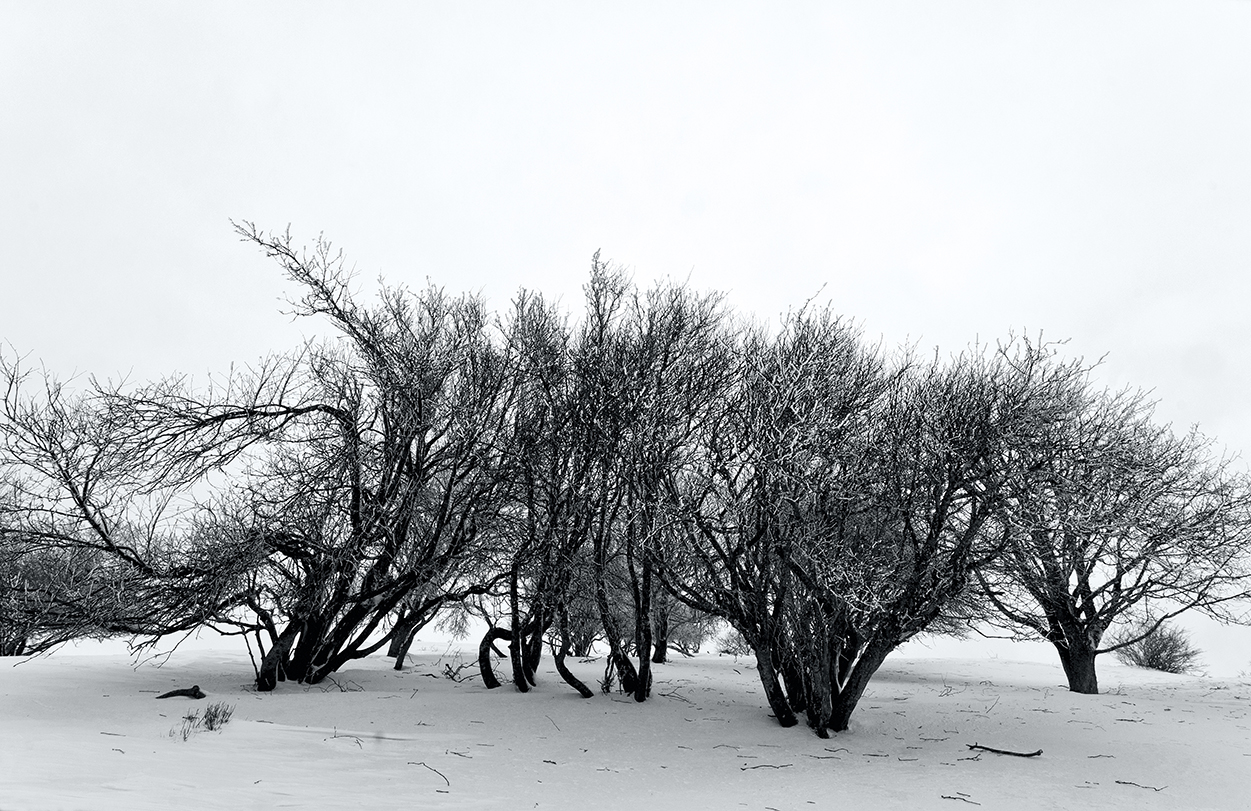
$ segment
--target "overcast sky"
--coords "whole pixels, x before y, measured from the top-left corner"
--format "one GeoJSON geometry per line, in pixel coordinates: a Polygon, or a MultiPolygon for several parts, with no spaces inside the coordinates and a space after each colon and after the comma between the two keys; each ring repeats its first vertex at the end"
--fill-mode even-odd
{"type": "Polygon", "coordinates": [[[728,291],[736,308],[770,318],[818,292],[872,337],[950,350],[1023,331],[1070,339],[1070,354],[1105,358],[1107,383],[1155,389],[1164,417],[1183,427],[1195,422],[1235,450],[1251,456],[1251,321],[1244,313],[1251,291],[1251,3],[1242,0],[734,3],[39,3],[0,2],[0,337],[55,370],[145,379],[176,370],[201,374],[292,346],[311,328],[279,314],[287,289],[276,268],[233,235],[228,219],[247,219],[310,243],[320,232],[346,252],[364,279],[481,291],[501,310],[518,287],[538,288],[576,305],[593,251],[630,268],[641,282],[668,276],[728,291]]]}

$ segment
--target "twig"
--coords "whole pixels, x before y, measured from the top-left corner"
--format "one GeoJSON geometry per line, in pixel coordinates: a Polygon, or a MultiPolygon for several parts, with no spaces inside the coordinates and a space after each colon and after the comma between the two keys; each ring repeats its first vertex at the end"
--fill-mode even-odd
{"type": "Polygon", "coordinates": [[[982,805],[979,803],[971,800],[966,797],[961,796],[945,795],[940,795],[942,799],[957,800],[962,801],[970,804],[977,805],[982,805]]]}
{"type": "Polygon", "coordinates": [[[450,789],[450,782],[444,774],[430,766],[424,762],[417,762],[409,761],[408,765],[420,765],[435,773],[445,780],[445,782],[450,789]]]}
{"type": "Polygon", "coordinates": [[[970,750],[980,750],[1002,755],[1007,755],[1027,758],[1039,756],[1043,754],[1043,750],[1039,749],[1033,752],[1019,752],[1015,751],[998,749],[984,746],[976,744],[966,745],[970,750]]]}
{"type": "Polygon", "coordinates": [[[1135,782],[1129,781],[1115,780],[1117,784],[1133,786],[1158,792],[1162,791],[1167,788],[1167,786],[1157,787],[1139,784],[1135,782]]]}
{"type": "Polygon", "coordinates": [[[561,731],[559,726],[556,723],[550,716],[551,715],[545,715],[557,730],[558,732],[561,731]]]}
{"type": "Polygon", "coordinates": [[[781,769],[789,767],[793,765],[788,763],[779,765],[769,764],[760,764],[752,766],[743,766],[739,768],[744,771],[765,768],[781,769]]]}

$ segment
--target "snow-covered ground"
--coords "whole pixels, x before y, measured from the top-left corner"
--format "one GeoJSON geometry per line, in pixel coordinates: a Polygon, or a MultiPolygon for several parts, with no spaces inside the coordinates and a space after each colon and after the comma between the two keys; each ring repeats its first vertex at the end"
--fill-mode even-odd
{"type": "MultiPolygon", "coordinates": [[[[381,657],[364,660],[317,687],[285,684],[269,695],[254,692],[247,653],[228,649],[181,649],[161,665],[137,665],[125,654],[88,655],[67,650],[0,669],[0,809],[294,808],[817,809],[1040,808],[1244,809],[1251,803],[1251,682],[1174,676],[1103,662],[1103,696],[1069,694],[1056,664],[1003,659],[897,655],[888,660],[856,712],[850,731],[822,741],[805,728],[780,729],[769,716],[750,660],[708,654],[659,667],[652,700],[640,705],[616,693],[582,700],[548,670],[532,693],[484,689],[471,666],[449,679],[447,670],[469,661],[441,646],[426,645],[400,673],[381,657]],[[180,735],[183,715],[216,702],[234,705],[234,716],[221,731],[180,735]],[[154,700],[161,692],[196,684],[208,698],[154,700]],[[970,744],[1043,755],[1026,759],[970,750],[970,744]]],[[[573,663],[585,682],[597,682],[603,662],[573,663]]]]}

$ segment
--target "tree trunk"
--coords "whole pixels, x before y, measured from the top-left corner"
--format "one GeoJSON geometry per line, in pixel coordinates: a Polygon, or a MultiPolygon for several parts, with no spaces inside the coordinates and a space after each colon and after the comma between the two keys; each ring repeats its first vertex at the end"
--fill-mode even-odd
{"type": "Polygon", "coordinates": [[[525,674],[531,686],[537,685],[536,676],[543,654],[544,635],[550,623],[537,616],[525,635],[522,649],[525,674]]]}
{"type": "Polygon", "coordinates": [[[788,703],[778,679],[778,675],[773,664],[772,644],[770,640],[761,640],[756,650],[757,670],[770,708],[778,722],[783,727],[795,726],[798,722],[788,703]]]}
{"type": "Polygon", "coordinates": [[[561,636],[561,644],[559,650],[555,652],[554,657],[555,666],[560,676],[584,698],[591,698],[595,694],[569,670],[565,663],[565,659],[569,652],[570,646],[568,631],[568,621],[567,612],[563,606],[560,609],[560,622],[559,629],[561,636]]]}
{"type": "Polygon", "coordinates": [[[809,725],[820,738],[828,738],[828,730],[834,711],[834,698],[832,694],[831,667],[831,643],[827,633],[822,633],[819,637],[806,642],[806,652],[809,658],[806,662],[808,672],[807,679],[806,711],[809,725]]]}
{"type": "Polygon", "coordinates": [[[489,690],[502,686],[495,674],[490,659],[494,643],[498,639],[512,640],[512,634],[510,630],[496,627],[491,627],[484,636],[480,644],[478,657],[480,673],[485,685],[489,690]]]}
{"type": "Polygon", "coordinates": [[[636,702],[643,702],[649,697],[651,685],[651,657],[653,644],[651,621],[651,568],[650,557],[645,553],[642,569],[643,578],[641,588],[635,589],[640,601],[636,606],[636,647],[639,658],[638,681],[634,694],[636,702]]]}
{"type": "Polygon", "coordinates": [[[403,670],[404,661],[418,632],[426,625],[430,617],[429,613],[423,617],[414,612],[410,612],[396,623],[388,650],[387,656],[395,659],[394,670],[403,670]]]}
{"type": "Polygon", "coordinates": [[[511,629],[509,649],[514,684],[517,690],[524,693],[529,691],[531,683],[525,671],[524,660],[524,631],[520,614],[519,581],[519,561],[515,561],[510,575],[510,588],[509,592],[511,629]]]}
{"type": "Polygon", "coordinates": [[[413,642],[419,629],[418,627],[414,627],[403,636],[402,640],[398,635],[392,639],[391,648],[392,652],[388,654],[394,657],[394,669],[398,671],[402,670],[406,658],[413,642]],[[395,644],[399,642],[398,646],[395,644]]]}
{"type": "Polygon", "coordinates": [[[286,679],[286,671],[288,654],[293,643],[300,632],[300,625],[295,622],[286,627],[282,633],[263,657],[256,674],[256,684],[258,692],[269,692],[275,689],[277,682],[286,679]]]}
{"type": "Polygon", "coordinates": [[[807,707],[802,671],[793,659],[793,656],[783,656],[779,654],[773,658],[777,668],[780,672],[786,691],[790,708],[796,713],[805,711],[807,707]]]}
{"type": "Polygon", "coordinates": [[[1076,646],[1056,641],[1055,646],[1058,652],[1071,691],[1083,694],[1098,694],[1099,690],[1095,666],[1096,654],[1095,650],[1088,646],[1076,646]]]}
{"type": "MultiPolygon", "coordinates": [[[[836,691],[833,697],[829,728],[837,732],[847,731],[849,724],[849,720],[869,681],[879,668],[893,647],[879,642],[870,642],[868,646],[845,679],[841,689],[836,691]]],[[[840,668],[831,667],[832,674],[837,673],[840,668]]]]}
{"type": "Polygon", "coordinates": [[[661,589],[653,600],[653,642],[654,646],[651,661],[655,664],[663,664],[667,662],[669,630],[669,622],[672,605],[672,601],[661,589]]]}

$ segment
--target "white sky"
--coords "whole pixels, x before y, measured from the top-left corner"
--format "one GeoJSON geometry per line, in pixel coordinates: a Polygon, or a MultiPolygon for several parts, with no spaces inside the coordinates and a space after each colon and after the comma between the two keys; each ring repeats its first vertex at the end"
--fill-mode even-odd
{"type": "Polygon", "coordinates": [[[1073,355],[1102,356],[1107,382],[1156,389],[1165,419],[1201,428],[1251,456],[1251,321],[1241,315],[1251,289],[1251,3],[1244,0],[776,3],[41,3],[0,1],[0,337],[61,373],[203,373],[294,345],[308,328],[278,314],[285,288],[276,267],[234,237],[227,218],[248,219],[311,243],[319,231],[345,250],[365,278],[483,291],[501,310],[520,285],[576,302],[593,251],[632,268],[640,281],[669,276],[729,291],[738,308],[771,317],[820,290],[870,336],[950,349],[1024,330],[1070,340],[1073,355]]]}

